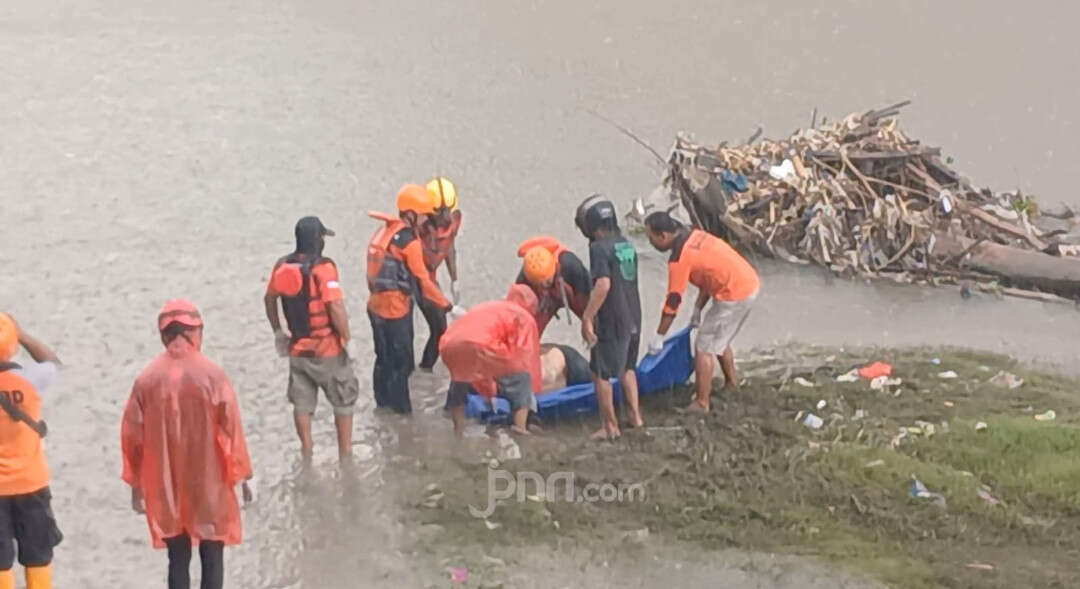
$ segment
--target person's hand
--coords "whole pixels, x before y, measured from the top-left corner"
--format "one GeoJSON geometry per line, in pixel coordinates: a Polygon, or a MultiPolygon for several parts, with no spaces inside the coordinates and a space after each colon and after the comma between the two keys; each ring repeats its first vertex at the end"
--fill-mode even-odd
{"type": "Polygon", "coordinates": [[[648,355],[654,355],[658,354],[663,351],[664,345],[664,336],[656,335],[650,342],[648,348],[648,355]]]}
{"type": "Polygon", "coordinates": [[[279,357],[288,357],[291,343],[291,337],[280,328],[274,331],[275,343],[275,347],[279,357]]]}
{"type": "Polygon", "coordinates": [[[357,344],[355,338],[350,338],[346,343],[345,347],[345,351],[347,358],[351,361],[355,361],[359,359],[360,355],[357,344]]]}
{"type": "Polygon", "coordinates": [[[695,307],[693,312],[690,318],[690,327],[694,329],[698,328],[700,326],[702,314],[702,309],[695,307]]]}
{"type": "Polygon", "coordinates": [[[241,493],[245,505],[249,505],[255,501],[255,494],[253,482],[253,477],[242,482],[241,487],[241,493]]]}
{"type": "Polygon", "coordinates": [[[145,503],[142,495],[140,491],[132,487],[131,500],[131,505],[134,512],[141,515],[145,513],[145,503]]]}
{"type": "Polygon", "coordinates": [[[450,322],[455,321],[460,318],[466,314],[466,309],[458,305],[454,305],[447,315],[450,322]]]}
{"type": "Polygon", "coordinates": [[[590,349],[597,344],[598,339],[595,333],[592,320],[583,319],[581,323],[581,333],[582,337],[590,349]]]}
{"type": "Polygon", "coordinates": [[[460,287],[458,281],[452,281],[450,286],[451,296],[452,301],[456,305],[461,303],[460,287]]]}

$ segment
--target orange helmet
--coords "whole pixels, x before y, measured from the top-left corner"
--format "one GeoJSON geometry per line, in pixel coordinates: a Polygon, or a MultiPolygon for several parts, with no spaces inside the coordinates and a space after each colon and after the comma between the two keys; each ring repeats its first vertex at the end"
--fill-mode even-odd
{"type": "Polygon", "coordinates": [[[164,331],[167,326],[175,322],[190,327],[203,327],[201,315],[195,305],[183,299],[174,299],[165,303],[158,316],[158,327],[159,331],[164,331]]]}
{"type": "Polygon", "coordinates": [[[434,203],[435,197],[425,187],[414,184],[406,184],[399,191],[397,198],[397,206],[399,213],[412,212],[418,215],[430,215],[434,213],[434,203]]]}
{"type": "Polygon", "coordinates": [[[17,326],[13,320],[6,314],[0,312],[0,362],[6,362],[15,356],[19,346],[19,338],[17,326]]]}
{"type": "Polygon", "coordinates": [[[534,286],[538,287],[543,286],[545,282],[551,279],[555,276],[557,265],[555,257],[549,250],[541,246],[535,246],[527,251],[523,258],[523,272],[527,281],[534,286]]]}

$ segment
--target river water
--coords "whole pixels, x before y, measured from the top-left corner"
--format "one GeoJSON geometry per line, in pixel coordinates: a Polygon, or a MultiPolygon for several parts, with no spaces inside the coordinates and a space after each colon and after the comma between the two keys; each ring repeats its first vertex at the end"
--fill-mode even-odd
{"type": "MultiPolygon", "coordinates": [[[[358,406],[356,476],[337,475],[328,409],[319,408],[315,466],[302,474],[284,390],[287,368],[275,355],[260,300],[271,263],[291,248],[293,223],[303,214],[317,214],[337,232],[326,252],[337,260],[363,353],[372,352],[364,318],[363,249],[376,224],[364,212],[389,209],[399,185],[443,173],[457,182],[466,219],[459,246],[465,298],[470,304],[501,295],[515,271],[515,246],[523,237],[546,232],[584,250],[570,219],[582,196],[598,190],[623,203],[651,192],[661,170],[649,154],[585,111],[592,108],[629,125],[661,151],[684,129],[706,142],[745,137],[760,123],[774,137],[806,124],[812,107],[831,117],[911,98],[903,120],[910,134],[942,147],[979,183],[1034,192],[1049,204],[1078,204],[1075,95],[1080,83],[1075,3],[867,3],[631,1],[425,2],[410,0],[144,3],[131,0],[4,0],[0,8],[0,260],[8,278],[0,283],[0,306],[58,349],[68,368],[46,399],[55,507],[67,537],[57,554],[57,587],[143,588],[162,582],[165,556],[149,549],[144,521],[132,514],[119,473],[119,417],[134,376],[159,349],[153,318],[163,300],[184,295],[200,305],[207,322],[205,352],[224,366],[240,395],[261,498],[245,515],[245,544],[228,552],[227,582],[234,587],[419,586],[437,565],[399,552],[409,538],[394,517],[395,498],[381,482],[393,456],[426,452],[448,427],[436,417],[395,425],[373,419],[369,395],[358,406]]],[[[846,282],[761,261],[765,288],[741,347],[793,340],[834,345],[946,344],[986,348],[1074,371],[1080,315],[1072,308],[984,298],[962,301],[955,291],[846,282]]],[[[643,291],[648,327],[655,325],[664,282],[662,257],[643,246],[643,291]]],[[[438,379],[418,380],[415,395],[437,405],[438,379]]],[[[767,580],[728,576],[732,586],[778,586],[767,580]]],[[[573,331],[560,325],[550,335],[576,343],[573,331]]],[[[370,392],[370,365],[363,365],[361,387],[370,392]]],[[[597,587],[618,580],[594,576],[597,587]]]]}

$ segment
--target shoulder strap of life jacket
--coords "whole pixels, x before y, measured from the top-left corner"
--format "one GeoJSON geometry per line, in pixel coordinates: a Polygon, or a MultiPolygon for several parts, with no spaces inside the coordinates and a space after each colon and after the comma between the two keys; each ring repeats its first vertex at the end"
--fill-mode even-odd
{"type": "MultiPolygon", "coordinates": [[[[13,420],[17,422],[23,422],[42,438],[46,436],[48,429],[45,422],[32,419],[15,404],[10,395],[5,392],[0,394],[0,408],[13,420]]],[[[10,370],[19,370],[21,366],[12,362],[2,362],[0,365],[0,373],[6,372],[10,370]]]]}

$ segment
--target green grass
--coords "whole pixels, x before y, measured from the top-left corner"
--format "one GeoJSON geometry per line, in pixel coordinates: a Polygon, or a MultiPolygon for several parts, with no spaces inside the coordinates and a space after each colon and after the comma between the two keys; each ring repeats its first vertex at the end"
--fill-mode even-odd
{"type": "Polygon", "coordinates": [[[719,404],[721,411],[705,420],[676,414],[668,408],[682,403],[684,392],[649,400],[645,411],[651,425],[679,428],[626,435],[617,445],[584,442],[581,428],[566,428],[523,446],[526,458],[502,466],[542,472],[573,470],[579,482],[646,483],[649,498],[643,503],[600,504],[504,502],[491,519],[503,527],[489,532],[470,516],[465,505],[483,503],[487,465],[434,459],[425,463],[423,477],[437,479],[446,496],[439,509],[416,509],[416,522],[438,523],[457,545],[498,546],[564,542],[592,545],[625,531],[647,527],[652,534],[715,549],[733,548],[808,556],[901,587],[1077,587],[1080,527],[1080,384],[1066,378],[1032,371],[1005,357],[959,350],[867,350],[845,353],[813,348],[779,350],[774,357],[740,364],[749,382],[719,404]],[[835,376],[874,359],[890,362],[903,383],[897,390],[872,391],[866,382],[836,383],[835,376]],[[911,474],[947,499],[946,509],[908,495],[911,474]],[[909,435],[893,450],[889,444],[902,427],[913,427],[917,421],[935,424],[934,436],[909,435]],[[1024,386],[1010,391],[987,382],[1000,370],[1010,370],[1026,380],[1024,386]],[[822,430],[811,430],[794,419],[800,412],[810,410],[827,420],[822,430]],[[1051,408],[1058,414],[1056,421],[1038,422],[1032,416],[1051,408]],[[977,496],[980,485],[1001,502],[993,506],[977,496]],[[793,383],[796,375],[817,383],[813,389],[793,383]],[[959,378],[945,381],[936,375],[945,370],[957,371],[959,378]],[[992,564],[992,572],[966,567],[970,563],[992,564]],[[985,431],[975,432],[976,420],[989,424],[985,431]],[[828,402],[824,411],[814,409],[819,399],[828,402]]]}

